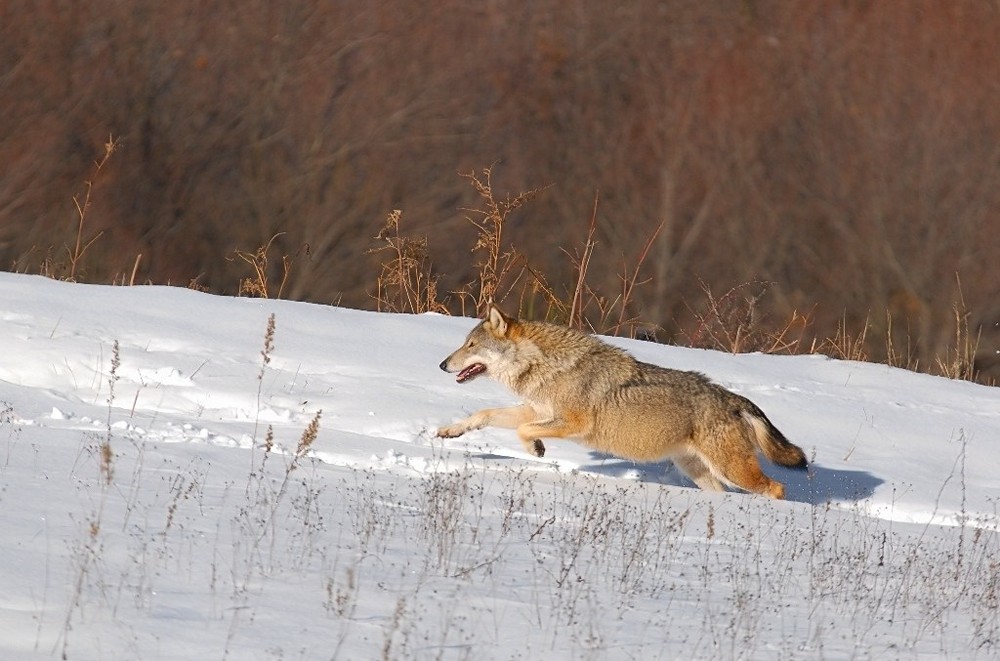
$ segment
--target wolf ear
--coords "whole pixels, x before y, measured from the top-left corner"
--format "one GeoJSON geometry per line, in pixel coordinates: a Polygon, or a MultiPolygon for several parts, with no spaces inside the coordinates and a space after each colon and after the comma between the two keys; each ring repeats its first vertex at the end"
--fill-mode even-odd
{"type": "Polygon", "coordinates": [[[509,325],[514,321],[502,313],[495,305],[491,304],[488,310],[487,319],[494,333],[500,336],[506,335],[509,325]]]}

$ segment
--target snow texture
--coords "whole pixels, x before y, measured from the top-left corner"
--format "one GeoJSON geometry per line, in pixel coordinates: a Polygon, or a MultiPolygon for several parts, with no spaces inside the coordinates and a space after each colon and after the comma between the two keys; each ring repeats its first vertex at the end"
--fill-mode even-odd
{"type": "Polygon", "coordinates": [[[1000,553],[998,549],[1000,390],[876,365],[809,356],[732,355],[611,338],[644,361],[699,371],[753,400],[812,459],[809,473],[764,466],[786,486],[788,501],[698,491],[668,463],[641,465],[597,454],[568,441],[548,441],[544,460],[526,455],[512,431],[488,429],[443,441],[433,431],[479,408],[514,402],[501,386],[483,378],[461,386],[437,364],[461,342],[474,320],[433,315],[389,315],[301,303],[217,297],[179,288],[90,286],[0,273],[0,496],[4,525],[0,553],[0,659],[627,659],[996,658],[1000,653],[1000,553]],[[265,349],[265,331],[273,314],[273,348],[265,349]],[[306,431],[318,415],[318,435],[306,431]]]}

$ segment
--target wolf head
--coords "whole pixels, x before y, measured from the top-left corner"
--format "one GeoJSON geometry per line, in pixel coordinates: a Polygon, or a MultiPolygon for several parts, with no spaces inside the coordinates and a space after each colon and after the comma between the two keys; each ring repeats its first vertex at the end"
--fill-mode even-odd
{"type": "Polygon", "coordinates": [[[463,345],[440,363],[440,369],[452,373],[457,372],[456,380],[460,383],[464,383],[484,373],[496,376],[510,360],[516,348],[509,336],[517,321],[503,314],[496,306],[491,305],[487,314],[487,318],[476,326],[468,335],[463,345]]]}

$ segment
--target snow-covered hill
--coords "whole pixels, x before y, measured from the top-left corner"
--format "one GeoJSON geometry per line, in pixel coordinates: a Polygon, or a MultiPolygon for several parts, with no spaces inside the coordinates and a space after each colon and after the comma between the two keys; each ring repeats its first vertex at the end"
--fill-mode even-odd
{"type": "Polygon", "coordinates": [[[484,406],[513,401],[500,386],[483,379],[461,386],[436,366],[475,323],[470,319],[381,314],[290,302],[221,298],[178,288],[89,286],[0,273],[0,500],[4,524],[0,557],[0,658],[139,659],[273,659],[798,658],[995,658],[1000,652],[1000,477],[1000,389],[819,356],[737,355],[612,339],[647,361],[701,372],[754,400],[814,461],[809,474],[764,467],[787,485],[787,503],[737,493],[709,494],[695,490],[669,465],[636,465],[553,440],[543,460],[525,455],[512,431],[484,430],[448,442],[432,437],[434,428],[484,406]],[[273,349],[264,349],[270,315],[274,318],[273,349]],[[318,435],[307,432],[319,415],[318,435]]]}

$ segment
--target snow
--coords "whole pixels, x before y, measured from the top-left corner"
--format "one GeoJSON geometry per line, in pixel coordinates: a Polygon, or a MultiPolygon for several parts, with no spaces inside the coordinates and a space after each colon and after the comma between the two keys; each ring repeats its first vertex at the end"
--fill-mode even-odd
{"type": "Polygon", "coordinates": [[[96,659],[552,659],[995,658],[1000,652],[1000,554],[998,548],[1000,390],[876,365],[809,356],[732,355],[610,338],[643,360],[703,373],[752,399],[814,462],[808,474],[765,465],[788,489],[785,503],[740,493],[712,494],[696,490],[668,464],[641,465],[597,455],[569,442],[549,441],[544,460],[525,455],[512,431],[489,429],[443,441],[433,429],[480,408],[514,401],[502,387],[483,378],[461,386],[437,364],[462,341],[473,320],[432,315],[391,315],[284,301],[222,298],[179,288],[92,286],[0,273],[0,505],[4,511],[0,558],[0,659],[96,659]],[[306,428],[319,415],[319,434],[300,448],[306,428]],[[273,349],[264,354],[266,328],[274,315],[273,349]]]}

